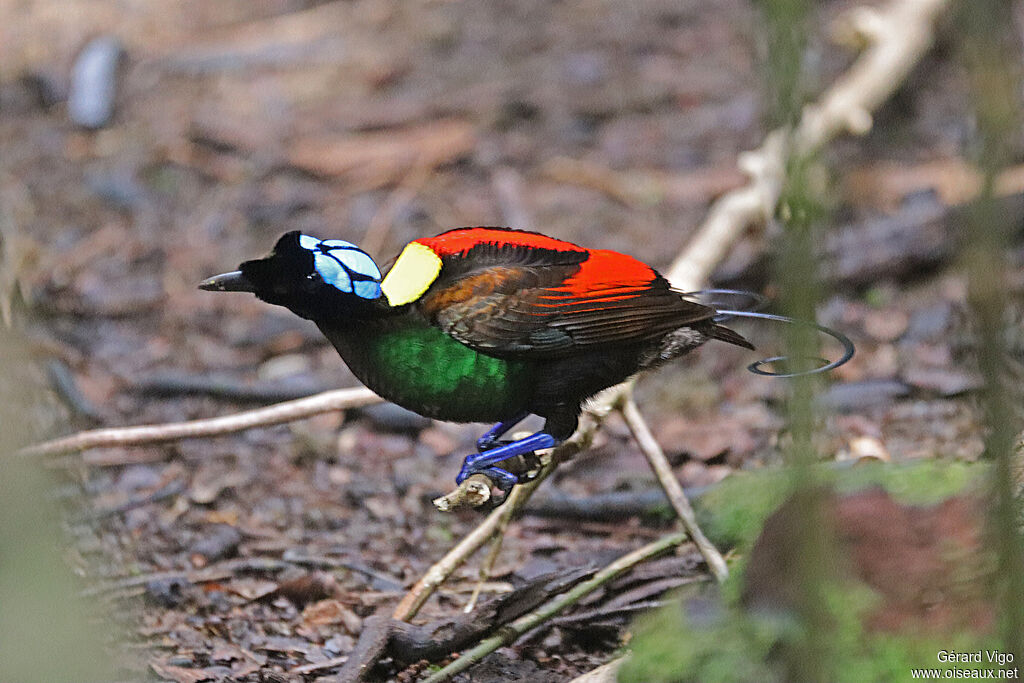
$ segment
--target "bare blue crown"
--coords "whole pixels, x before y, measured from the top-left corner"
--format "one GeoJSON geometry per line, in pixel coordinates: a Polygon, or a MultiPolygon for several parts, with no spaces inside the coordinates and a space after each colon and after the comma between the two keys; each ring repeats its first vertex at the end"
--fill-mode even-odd
{"type": "Polygon", "coordinates": [[[371,257],[353,244],[343,240],[322,240],[306,235],[299,235],[299,245],[314,254],[314,269],[324,282],[345,293],[351,293],[368,300],[380,299],[381,293],[380,283],[381,272],[371,257]]]}

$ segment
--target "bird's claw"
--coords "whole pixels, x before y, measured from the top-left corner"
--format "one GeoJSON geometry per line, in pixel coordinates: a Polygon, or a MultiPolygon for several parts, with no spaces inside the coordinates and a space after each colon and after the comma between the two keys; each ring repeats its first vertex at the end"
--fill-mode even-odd
{"type": "Polygon", "coordinates": [[[498,446],[502,443],[500,439],[492,436],[484,435],[479,438],[476,443],[477,453],[483,453],[498,446]]]}
{"type": "Polygon", "coordinates": [[[495,486],[507,496],[515,485],[532,480],[539,469],[535,450],[556,446],[559,441],[549,434],[543,432],[539,432],[525,438],[509,442],[499,442],[493,435],[485,434],[478,442],[478,446],[494,443],[492,448],[466,456],[455,482],[460,485],[473,474],[481,474],[491,480],[495,486]]]}

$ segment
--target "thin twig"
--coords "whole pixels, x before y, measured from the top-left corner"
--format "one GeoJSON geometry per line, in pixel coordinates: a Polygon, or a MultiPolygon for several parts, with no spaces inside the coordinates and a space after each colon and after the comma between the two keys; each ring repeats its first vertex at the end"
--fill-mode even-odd
{"type": "Polygon", "coordinates": [[[511,643],[527,632],[552,618],[566,608],[575,604],[584,597],[638,564],[685,542],[688,538],[688,534],[680,532],[666,536],[618,559],[599,571],[591,578],[578,584],[572,589],[550,601],[533,612],[523,616],[503,628],[495,635],[484,640],[450,664],[428,678],[424,683],[440,683],[465,670],[495,650],[511,643]]]}
{"type": "Polygon", "coordinates": [[[469,600],[463,609],[467,614],[473,610],[478,600],[485,583],[489,579],[502,547],[505,534],[514,514],[520,510],[523,505],[517,501],[523,494],[519,492],[524,487],[518,487],[510,493],[510,497],[500,509],[502,514],[499,519],[491,540],[491,547],[479,570],[479,576],[469,600]]]}
{"type": "Polygon", "coordinates": [[[449,576],[491,538],[503,524],[503,520],[508,516],[514,515],[526,502],[542,481],[553,471],[554,467],[548,465],[536,479],[524,485],[518,486],[509,494],[509,498],[503,506],[495,509],[472,531],[426,572],[408,592],[396,607],[392,615],[395,620],[406,621],[412,619],[426,601],[449,576]]]}
{"type": "Polygon", "coordinates": [[[640,413],[634,400],[630,398],[623,404],[621,411],[626,423],[652,468],[684,527],[697,547],[717,581],[722,582],[728,577],[728,567],[721,554],[703,533],[697,522],[695,513],[681,486],[675,476],[660,446],[655,439],[648,425],[640,413]]]}
{"type": "Polygon", "coordinates": [[[34,445],[21,450],[18,454],[36,456],[54,455],[93,448],[144,445],[191,438],[217,436],[241,431],[252,428],[290,422],[324,413],[370,405],[384,400],[367,388],[358,387],[331,391],[263,408],[220,417],[165,424],[91,430],[34,445]]]}
{"type": "Polygon", "coordinates": [[[328,669],[339,667],[347,662],[349,658],[348,654],[320,662],[302,665],[290,669],[287,673],[294,674],[307,674],[314,673],[328,669]]]}

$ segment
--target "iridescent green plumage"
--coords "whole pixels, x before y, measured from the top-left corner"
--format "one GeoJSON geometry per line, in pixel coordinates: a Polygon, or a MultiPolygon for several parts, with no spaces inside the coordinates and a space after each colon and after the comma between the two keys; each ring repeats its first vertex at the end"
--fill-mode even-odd
{"type": "Polygon", "coordinates": [[[380,321],[367,321],[351,327],[320,323],[320,328],[332,342],[360,380],[386,398],[401,405],[416,406],[415,411],[426,416],[453,421],[492,421],[494,415],[511,415],[522,410],[534,378],[529,363],[485,355],[461,344],[409,311],[380,321]]]}

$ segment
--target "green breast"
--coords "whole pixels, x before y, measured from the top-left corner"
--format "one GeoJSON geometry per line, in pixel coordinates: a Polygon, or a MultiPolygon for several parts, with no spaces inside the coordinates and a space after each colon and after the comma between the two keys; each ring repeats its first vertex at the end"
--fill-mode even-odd
{"type": "Polygon", "coordinates": [[[384,329],[362,329],[359,334],[349,329],[342,337],[337,331],[323,330],[361,381],[385,398],[423,415],[451,421],[498,421],[526,408],[532,393],[533,377],[531,363],[495,358],[477,352],[427,324],[394,325],[384,329]]]}

